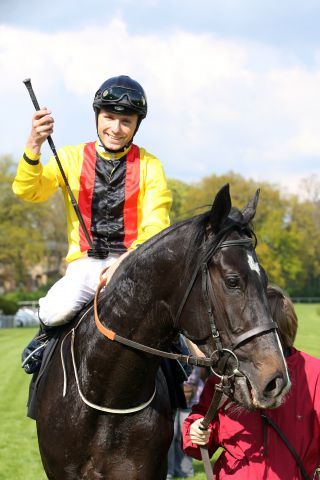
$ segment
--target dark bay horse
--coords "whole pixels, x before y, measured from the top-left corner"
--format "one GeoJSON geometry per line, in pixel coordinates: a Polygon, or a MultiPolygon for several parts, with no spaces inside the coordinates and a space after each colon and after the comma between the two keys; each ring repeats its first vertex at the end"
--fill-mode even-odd
{"type": "MultiPolygon", "coordinates": [[[[180,332],[193,341],[212,362],[218,362],[221,351],[217,346],[230,349],[235,353],[223,366],[232,379],[229,395],[245,408],[268,408],[278,405],[287,391],[290,383],[275,326],[270,315],[266,294],[267,278],[255,255],[250,223],[255,213],[258,197],[258,193],[242,211],[232,208],[228,184],[219,191],[209,212],[176,224],[157,235],[129,255],[119,267],[108,284],[99,295],[98,309],[101,323],[124,338],[168,352],[173,341],[180,332]]],[[[166,476],[166,457],[173,433],[173,421],[166,383],[161,373],[155,389],[155,382],[161,358],[107,339],[96,327],[92,307],[69,326],[53,356],[49,371],[45,372],[39,385],[39,398],[37,416],[37,428],[40,452],[45,471],[49,479],[58,480],[164,480],[166,476]],[[94,405],[103,407],[112,411],[99,411],[94,405]],[[64,378],[62,364],[65,368],[66,384],[64,378]]]]}

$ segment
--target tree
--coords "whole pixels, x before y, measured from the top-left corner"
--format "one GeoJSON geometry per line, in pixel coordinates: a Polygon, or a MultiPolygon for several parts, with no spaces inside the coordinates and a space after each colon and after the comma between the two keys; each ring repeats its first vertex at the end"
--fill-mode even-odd
{"type": "Polygon", "coordinates": [[[24,284],[29,267],[40,260],[43,255],[44,251],[42,236],[38,226],[37,217],[34,206],[25,204],[16,198],[13,193],[11,187],[14,176],[12,172],[13,162],[11,156],[0,156],[0,167],[2,174],[0,182],[0,221],[1,225],[0,248],[0,264],[2,267],[2,273],[6,278],[18,281],[24,284]]]}
{"type": "Polygon", "coordinates": [[[297,277],[295,282],[288,282],[289,288],[293,295],[315,296],[319,296],[320,288],[320,251],[319,247],[320,235],[320,209],[319,200],[299,202],[297,199],[292,200],[291,225],[294,225],[297,232],[296,239],[298,255],[302,263],[302,268],[297,277]]]}
{"type": "Polygon", "coordinates": [[[201,207],[200,211],[205,211],[210,207],[217,192],[224,184],[229,182],[233,205],[239,208],[243,208],[259,186],[260,192],[260,199],[254,223],[254,228],[258,241],[257,254],[261,263],[268,273],[269,281],[292,290],[302,276],[304,269],[304,258],[302,254],[303,233],[300,226],[293,217],[293,205],[296,199],[290,198],[282,198],[279,189],[266,182],[261,182],[258,186],[255,181],[245,179],[236,173],[230,172],[222,176],[212,175],[189,187],[184,196],[180,198],[180,213],[190,211],[191,206],[196,214],[197,208],[201,207]]]}
{"type": "Polygon", "coordinates": [[[61,231],[65,223],[65,215],[61,213],[59,205],[60,200],[56,198],[49,202],[33,204],[22,201],[15,196],[12,191],[12,184],[16,166],[11,156],[3,155],[0,159],[0,168],[2,173],[0,181],[0,221],[1,225],[0,250],[1,282],[8,281],[27,288],[30,277],[30,269],[36,264],[42,261],[48,253],[50,242],[56,242],[59,246],[63,243],[61,231]]]}
{"type": "Polygon", "coordinates": [[[181,181],[173,179],[168,179],[168,188],[171,190],[172,194],[173,201],[171,209],[170,214],[171,223],[174,223],[182,218],[180,217],[185,213],[182,210],[185,198],[187,194],[190,187],[189,185],[181,181]]]}

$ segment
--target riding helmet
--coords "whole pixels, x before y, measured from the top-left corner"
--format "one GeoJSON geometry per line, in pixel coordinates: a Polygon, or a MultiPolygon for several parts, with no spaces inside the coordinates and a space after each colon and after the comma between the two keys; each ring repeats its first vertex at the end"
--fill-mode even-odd
{"type": "Polygon", "coordinates": [[[121,76],[113,77],[105,81],[96,92],[93,103],[93,108],[97,116],[100,109],[103,108],[116,113],[131,114],[136,113],[139,117],[139,123],[147,116],[147,99],[143,88],[139,83],[128,76],[122,75],[121,76]]]}

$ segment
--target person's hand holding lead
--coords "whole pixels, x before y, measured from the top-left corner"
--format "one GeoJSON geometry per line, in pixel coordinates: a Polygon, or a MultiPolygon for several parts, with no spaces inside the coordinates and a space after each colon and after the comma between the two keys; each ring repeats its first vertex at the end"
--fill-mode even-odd
{"type": "Polygon", "coordinates": [[[203,419],[199,418],[201,419],[197,419],[194,423],[193,422],[190,428],[190,437],[192,441],[192,443],[199,445],[206,445],[208,442],[210,437],[211,431],[210,429],[206,430],[203,430],[199,427],[201,427],[201,423],[203,419]]]}

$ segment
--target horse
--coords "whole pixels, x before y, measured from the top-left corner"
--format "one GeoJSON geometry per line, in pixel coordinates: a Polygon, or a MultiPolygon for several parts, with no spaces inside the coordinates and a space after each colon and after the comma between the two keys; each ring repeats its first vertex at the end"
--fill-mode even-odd
{"type": "Polygon", "coordinates": [[[152,354],[152,349],[169,352],[173,341],[181,333],[201,350],[208,364],[222,372],[219,362],[223,360],[223,371],[231,380],[228,393],[233,400],[246,408],[270,408],[280,404],[289,388],[290,381],[275,325],[272,320],[266,295],[267,277],[255,254],[255,237],[250,225],[256,211],[259,190],[243,210],[232,207],[228,183],[219,190],[210,209],[206,212],[170,226],[139,247],[124,259],[108,283],[100,288],[95,307],[103,329],[98,329],[93,310],[90,306],[67,327],[38,386],[37,429],[39,448],[44,469],[48,478],[54,480],[152,480],[165,480],[167,470],[167,454],[173,434],[173,414],[168,395],[168,388],[160,367],[161,356],[152,354]],[[150,347],[150,351],[137,350],[134,345],[150,347]],[[116,334],[110,336],[100,333],[104,330],[116,334]],[[127,339],[127,344],[121,344],[117,339],[127,339]]]}

